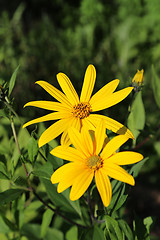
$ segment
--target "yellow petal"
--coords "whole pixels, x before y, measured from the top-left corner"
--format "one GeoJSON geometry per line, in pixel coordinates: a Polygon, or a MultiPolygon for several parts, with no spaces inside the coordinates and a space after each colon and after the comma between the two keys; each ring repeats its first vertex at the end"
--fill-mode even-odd
{"type": "Polygon", "coordinates": [[[126,137],[134,139],[134,137],[130,130],[125,127],[125,126],[118,122],[108,117],[102,115],[96,114],[90,114],[88,118],[88,121],[92,122],[93,125],[96,126],[98,125],[99,121],[104,120],[105,127],[109,130],[110,130],[118,134],[125,135],[126,137]]]}
{"type": "Polygon", "coordinates": [[[49,101],[45,101],[41,100],[43,101],[33,101],[29,102],[23,106],[25,107],[30,106],[34,106],[40,108],[48,110],[57,111],[62,111],[64,112],[71,111],[71,108],[68,107],[68,108],[62,104],[58,102],[49,101]]]}
{"type": "Polygon", "coordinates": [[[62,119],[51,125],[48,129],[43,132],[40,138],[38,143],[40,147],[54,139],[58,136],[65,130],[67,129],[70,124],[71,120],[70,118],[66,119],[62,119]]]}
{"type": "Polygon", "coordinates": [[[117,136],[111,139],[112,140],[108,142],[104,148],[101,154],[101,157],[104,159],[106,159],[110,157],[114,152],[120,148],[120,146],[124,144],[128,139],[125,135],[120,135],[118,136],[117,136]]]}
{"type": "Polygon", "coordinates": [[[94,110],[99,104],[100,102],[101,104],[101,99],[105,99],[104,100],[108,97],[111,96],[111,95],[117,87],[119,83],[119,81],[120,80],[116,79],[112,81],[107,84],[98,91],[98,92],[93,95],[89,102],[91,104],[92,108],[93,111],[97,111],[98,110],[94,110]]]}
{"type": "Polygon", "coordinates": [[[67,129],[62,133],[60,141],[60,144],[66,147],[69,147],[67,146],[71,145],[71,141],[68,134],[68,129],[67,129]]]}
{"type": "Polygon", "coordinates": [[[63,174],[67,173],[74,168],[74,164],[72,163],[68,163],[59,168],[52,174],[51,178],[51,182],[54,184],[60,182],[63,178],[63,174]]]}
{"type": "Polygon", "coordinates": [[[87,132],[85,128],[82,128],[81,132],[81,136],[83,144],[85,145],[85,149],[87,150],[88,154],[88,155],[92,155],[93,153],[93,143],[90,135],[88,131],[87,132]]]}
{"type": "Polygon", "coordinates": [[[116,163],[118,165],[124,165],[133,164],[138,162],[142,160],[143,159],[143,155],[142,155],[139,153],[129,151],[125,151],[123,152],[119,152],[115,154],[108,159],[106,160],[112,163],[116,163]]]}
{"type": "Polygon", "coordinates": [[[67,113],[55,112],[53,113],[51,113],[46,115],[42,117],[37,118],[28,122],[23,125],[23,129],[24,128],[32,124],[33,124],[46,121],[55,120],[63,118],[67,117],[66,118],[70,116],[71,115],[67,113]]]}
{"type": "Polygon", "coordinates": [[[82,125],[85,129],[89,131],[90,130],[96,131],[95,130],[95,126],[92,122],[92,120],[91,122],[89,117],[82,119],[82,125]]]}
{"type": "Polygon", "coordinates": [[[120,102],[124,99],[129,95],[133,88],[131,87],[126,87],[128,88],[123,89],[112,94],[107,96],[101,96],[99,99],[99,100],[93,102],[93,104],[89,103],[91,104],[92,111],[99,111],[110,107],[114,105],[115,105],[120,102]]]}
{"type": "Polygon", "coordinates": [[[97,126],[95,131],[94,140],[93,140],[95,148],[95,155],[98,155],[100,152],[103,146],[106,135],[106,129],[103,122],[104,121],[100,121],[100,122],[97,126]]]}
{"type": "Polygon", "coordinates": [[[65,160],[78,162],[84,162],[85,157],[81,152],[76,149],[72,147],[60,146],[58,146],[53,149],[52,150],[50,153],[55,156],[61,158],[65,160]]]}
{"type": "Polygon", "coordinates": [[[95,172],[95,180],[97,188],[101,197],[103,203],[106,208],[110,203],[112,195],[112,191],[110,181],[107,175],[103,170],[103,168],[100,169],[95,172]]]}
{"type": "Polygon", "coordinates": [[[69,101],[73,106],[78,104],[79,102],[79,98],[76,91],[68,77],[63,73],[58,73],[57,75],[57,79],[63,91],[66,95],[69,100],[69,101]]]}
{"type": "Polygon", "coordinates": [[[84,143],[82,140],[81,134],[79,132],[76,128],[69,128],[68,133],[71,141],[75,148],[79,150],[79,151],[83,153],[83,154],[86,158],[90,156],[84,143]]]}
{"type": "MultiPolygon", "coordinates": [[[[65,130],[67,131],[64,131],[61,137],[61,141],[60,139],[61,145],[63,145],[67,146],[71,145],[71,141],[68,134],[68,129],[65,130]]],[[[73,118],[71,123],[72,127],[76,128],[79,132],[81,128],[81,122],[79,118],[73,118]]]]}
{"type": "Polygon", "coordinates": [[[78,174],[72,186],[70,194],[70,199],[73,201],[79,199],[85,192],[88,188],[92,181],[94,174],[95,173],[91,170],[87,168],[85,170],[85,168],[80,172],[82,173],[78,174]]]}
{"type": "Polygon", "coordinates": [[[86,70],[83,84],[80,98],[80,102],[88,102],[90,100],[91,94],[92,94],[95,83],[96,77],[96,71],[94,66],[93,65],[89,65],[86,70]]]}
{"type": "Polygon", "coordinates": [[[56,88],[50,84],[44,81],[37,81],[36,84],[38,84],[43,88],[52,96],[60,102],[69,107],[71,107],[71,103],[70,103],[65,95],[60,91],[56,88]]]}
{"type": "Polygon", "coordinates": [[[51,177],[51,182],[54,184],[59,182],[59,184],[57,190],[59,193],[63,191],[72,185],[74,181],[78,174],[80,174],[83,170],[82,166],[79,164],[71,163],[69,163],[64,165],[54,172],[51,177]]]}
{"type": "Polygon", "coordinates": [[[103,168],[107,175],[111,176],[110,177],[123,182],[127,183],[131,185],[135,185],[135,182],[133,177],[121,167],[115,164],[111,164],[106,161],[105,162],[103,165],[103,168]]]}
{"type": "Polygon", "coordinates": [[[59,193],[63,191],[72,185],[73,185],[74,182],[78,175],[82,174],[81,173],[84,169],[83,165],[81,165],[73,164],[72,168],[71,166],[68,172],[63,172],[62,175],[63,176],[61,180],[58,185],[57,190],[59,193]]]}

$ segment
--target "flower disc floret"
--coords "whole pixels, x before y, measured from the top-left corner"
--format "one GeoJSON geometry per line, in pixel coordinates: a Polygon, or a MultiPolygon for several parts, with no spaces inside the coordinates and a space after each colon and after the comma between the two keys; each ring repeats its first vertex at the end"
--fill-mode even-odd
{"type": "Polygon", "coordinates": [[[89,157],[86,162],[87,162],[87,165],[90,169],[97,170],[103,167],[103,161],[101,157],[99,156],[93,155],[89,157]]]}
{"type": "Polygon", "coordinates": [[[81,119],[83,119],[89,116],[91,111],[92,111],[91,108],[90,104],[88,103],[78,103],[77,105],[73,106],[73,110],[72,112],[74,117],[81,119]]]}

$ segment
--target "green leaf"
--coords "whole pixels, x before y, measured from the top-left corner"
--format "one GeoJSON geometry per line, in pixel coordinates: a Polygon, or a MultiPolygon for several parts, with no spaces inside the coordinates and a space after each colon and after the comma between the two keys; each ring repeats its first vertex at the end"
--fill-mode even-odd
{"type": "Polygon", "coordinates": [[[83,231],[83,232],[80,238],[78,239],[81,240],[91,240],[89,239],[96,240],[105,240],[104,233],[102,229],[95,225],[95,226],[89,229],[83,231]]]}
{"type": "Polygon", "coordinates": [[[19,66],[18,66],[13,73],[9,82],[9,97],[14,87],[16,79],[18,68],[19,70],[19,66]]]}
{"type": "Polygon", "coordinates": [[[148,235],[150,232],[150,228],[153,223],[153,221],[152,217],[146,217],[143,221],[144,224],[147,230],[148,235]]]}
{"type": "Polygon", "coordinates": [[[52,184],[51,181],[43,178],[41,178],[41,180],[43,183],[46,189],[46,191],[49,197],[55,206],[56,205],[61,210],[68,211],[73,213],[77,213],[80,217],[81,215],[81,210],[79,205],[79,201],[78,200],[74,201],[71,201],[69,198],[70,189],[67,189],[61,193],[58,193],[57,190],[57,184],[52,184]]]}
{"type": "Polygon", "coordinates": [[[10,178],[6,175],[8,175],[6,169],[6,167],[3,162],[0,162],[0,179],[4,179],[8,180],[10,178]]]}
{"type": "Polygon", "coordinates": [[[65,239],[68,240],[75,239],[73,240],[78,240],[78,230],[77,226],[74,226],[70,228],[66,233],[65,239]]]}
{"type": "Polygon", "coordinates": [[[92,240],[105,240],[103,230],[97,226],[94,226],[93,235],[92,240]]]}
{"type": "Polygon", "coordinates": [[[127,124],[129,129],[130,129],[133,134],[135,138],[135,140],[138,136],[140,132],[140,130],[143,130],[145,125],[145,111],[142,99],[142,93],[141,91],[137,93],[131,107],[131,111],[129,115],[127,124]]]}
{"type": "Polygon", "coordinates": [[[17,210],[19,210],[18,215],[18,224],[20,230],[22,226],[23,226],[24,220],[24,212],[25,198],[25,194],[21,194],[23,195],[18,199],[17,210]]]}
{"type": "MultiPolygon", "coordinates": [[[[21,230],[21,235],[28,237],[28,239],[37,240],[42,239],[41,237],[40,234],[41,230],[41,226],[40,225],[31,223],[32,224],[27,224],[23,225],[22,229],[21,230]]],[[[46,236],[43,239],[44,240],[53,240],[53,239],[57,240],[61,240],[65,239],[63,237],[63,233],[56,229],[52,228],[53,229],[49,228],[48,228],[46,236]]]]}
{"type": "Polygon", "coordinates": [[[120,219],[119,221],[118,219],[118,223],[122,231],[127,238],[127,239],[132,240],[133,240],[133,234],[129,226],[124,220],[120,219]]]}
{"type": "Polygon", "coordinates": [[[113,236],[118,237],[114,239],[122,240],[123,238],[122,233],[120,229],[117,221],[111,217],[107,215],[108,216],[105,216],[106,231],[107,230],[109,234],[109,236],[112,236],[111,240],[112,238],[113,240],[113,236]]]}
{"type": "Polygon", "coordinates": [[[30,137],[30,138],[27,145],[29,158],[32,163],[34,163],[36,159],[38,153],[38,149],[39,150],[37,141],[33,138],[35,137],[30,137]]]}
{"type": "Polygon", "coordinates": [[[144,164],[149,158],[147,158],[149,157],[145,158],[141,161],[133,165],[129,172],[129,174],[132,174],[134,176],[132,177],[137,177],[138,174],[144,164]]]}
{"type": "Polygon", "coordinates": [[[11,230],[5,222],[1,216],[0,217],[0,233],[7,233],[11,231],[11,230]]]}
{"type": "Polygon", "coordinates": [[[154,95],[154,97],[158,107],[160,108],[160,78],[159,78],[153,65],[152,66],[152,87],[154,95]]]}
{"type": "Polygon", "coordinates": [[[40,177],[43,178],[50,180],[51,176],[53,173],[53,168],[51,163],[49,162],[46,163],[42,165],[35,164],[34,171],[31,173],[34,175],[40,178],[40,177]]]}
{"type": "Polygon", "coordinates": [[[134,216],[135,214],[135,219],[133,223],[134,225],[133,224],[134,235],[135,239],[139,240],[143,239],[141,240],[150,240],[149,234],[147,228],[146,230],[146,226],[144,224],[143,220],[137,216],[135,213],[134,216]]]}
{"type": "Polygon", "coordinates": [[[6,113],[3,109],[0,109],[0,116],[4,117],[8,119],[9,119],[8,115],[6,113]]]}
{"type": "Polygon", "coordinates": [[[19,189],[9,189],[1,193],[0,194],[0,206],[4,204],[6,204],[14,200],[19,197],[22,193],[23,191],[19,189]]]}
{"type": "Polygon", "coordinates": [[[49,209],[47,209],[44,213],[43,215],[41,227],[41,238],[43,239],[47,232],[49,226],[51,222],[53,215],[53,211],[52,211],[49,209]]]}
{"type": "Polygon", "coordinates": [[[128,196],[129,195],[124,195],[125,187],[126,185],[125,184],[120,182],[116,180],[112,180],[112,183],[111,183],[113,191],[112,192],[112,197],[111,202],[107,209],[110,213],[110,214],[116,211],[123,205],[126,200],[128,196]]]}

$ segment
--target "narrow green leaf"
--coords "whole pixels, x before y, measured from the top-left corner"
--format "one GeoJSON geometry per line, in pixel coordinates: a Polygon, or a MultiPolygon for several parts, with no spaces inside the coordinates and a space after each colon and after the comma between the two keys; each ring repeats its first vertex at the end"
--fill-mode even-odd
{"type": "Polygon", "coordinates": [[[14,200],[19,197],[22,193],[23,191],[19,189],[9,189],[1,193],[0,194],[0,206],[4,204],[6,204],[14,200]]]}
{"type": "Polygon", "coordinates": [[[149,157],[145,158],[141,161],[133,165],[129,172],[129,174],[132,174],[134,176],[132,177],[137,177],[138,174],[144,164],[149,158],[147,158],[149,157]]]}
{"type": "Polygon", "coordinates": [[[152,87],[154,95],[154,97],[158,107],[160,108],[160,78],[159,78],[153,65],[152,66],[152,87]]]}
{"type": "Polygon", "coordinates": [[[23,195],[18,199],[17,209],[19,210],[18,221],[19,229],[21,229],[22,225],[23,227],[24,221],[24,212],[25,198],[25,194],[21,194],[23,195]]]}
{"type": "Polygon", "coordinates": [[[18,66],[13,73],[9,82],[9,97],[14,87],[16,79],[18,68],[19,70],[19,66],[18,66]]]}
{"type": "Polygon", "coordinates": [[[95,224],[93,231],[93,235],[92,240],[105,240],[103,230],[97,226],[95,224]]]}
{"type": "Polygon", "coordinates": [[[0,109],[0,116],[4,117],[8,119],[9,119],[8,115],[6,113],[3,109],[0,109]]]}
{"type": "Polygon", "coordinates": [[[44,163],[46,164],[41,165],[35,164],[34,171],[31,173],[34,175],[40,178],[40,177],[43,178],[48,179],[50,181],[51,176],[53,173],[53,167],[51,163],[49,162],[44,163]]]}
{"type": "Polygon", "coordinates": [[[39,150],[37,141],[32,137],[30,137],[30,138],[27,145],[29,158],[32,163],[34,163],[36,159],[38,153],[38,149],[39,150]]]}
{"type": "Polygon", "coordinates": [[[77,226],[74,226],[70,228],[66,233],[65,239],[68,240],[75,239],[73,240],[78,240],[78,230],[77,226]]]}
{"type": "Polygon", "coordinates": [[[117,221],[111,217],[107,215],[106,217],[105,215],[105,221],[106,227],[108,231],[116,236],[118,240],[122,240],[123,238],[122,233],[120,229],[117,221]]]}
{"type": "Polygon", "coordinates": [[[95,225],[94,227],[84,230],[81,236],[79,236],[81,237],[77,239],[81,240],[91,240],[89,239],[96,240],[105,240],[104,233],[102,229],[95,225]]]}
{"type": "Polygon", "coordinates": [[[129,129],[130,129],[133,134],[136,140],[140,132],[141,129],[142,131],[145,125],[145,111],[142,99],[142,93],[140,90],[136,95],[131,107],[131,111],[129,115],[127,124],[129,129]]]}
{"type": "Polygon", "coordinates": [[[7,224],[5,222],[1,216],[0,217],[0,233],[7,233],[11,231],[11,230],[7,224]]]}
{"type": "Polygon", "coordinates": [[[77,215],[81,216],[81,210],[79,205],[79,201],[78,200],[74,201],[71,201],[69,198],[70,189],[67,189],[61,193],[58,193],[57,190],[57,184],[52,184],[51,181],[43,178],[40,178],[44,185],[46,189],[46,191],[51,200],[54,204],[55,205],[61,209],[68,212],[68,211],[74,213],[72,212],[79,214],[77,215]]]}
{"type": "MultiPolygon", "coordinates": [[[[31,223],[32,224],[24,224],[21,230],[21,235],[28,237],[28,239],[37,240],[42,240],[41,235],[40,237],[41,227],[40,225],[31,223]]],[[[46,236],[42,239],[45,240],[54,240],[52,239],[59,240],[64,240],[63,235],[63,233],[56,229],[52,228],[53,229],[49,228],[48,229],[46,236]]]]}
{"type": "Polygon", "coordinates": [[[43,239],[47,232],[49,226],[51,222],[53,215],[53,211],[52,211],[49,209],[47,209],[44,213],[43,215],[41,227],[41,238],[43,239]]]}
{"type": "Polygon", "coordinates": [[[116,211],[123,205],[126,200],[128,195],[124,195],[125,188],[125,184],[120,182],[116,180],[113,180],[111,186],[112,184],[112,189],[113,189],[112,193],[112,197],[111,202],[107,209],[110,213],[110,214],[116,211]]]}
{"type": "Polygon", "coordinates": [[[133,240],[133,234],[128,224],[122,219],[121,219],[117,221],[119,222],[118,223],[122,231],[127,238],[127,239],[132,240],[133,240]]]}
{"type": "Polygon", "coordinates": [[[9,179],[9,177],[5,174],[2,172],[0,172],[0,179],[10,180],[9,179]]]}

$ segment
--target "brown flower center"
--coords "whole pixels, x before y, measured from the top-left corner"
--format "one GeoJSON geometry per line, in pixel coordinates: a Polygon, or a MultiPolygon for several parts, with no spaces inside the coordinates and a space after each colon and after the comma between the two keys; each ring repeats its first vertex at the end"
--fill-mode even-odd
{"type": "Polygon", "coordinates": [[[94,155],[90,156],[87,160],[87,165],[90,169],[97,170],[103,166],[103,161],[101,157],[99,156],[94,155]]]}
{"type": "Polygon", "coordinates": [[[90,104],[88,102],[86,103],[80,103],[74,106],[73,105],[73,110],[72,112],[74,117],[78,118],[83,119],[89,116],[91,111],[92,111],[91,108],[90,104]]]}

